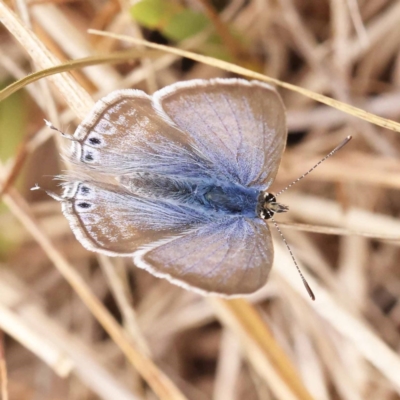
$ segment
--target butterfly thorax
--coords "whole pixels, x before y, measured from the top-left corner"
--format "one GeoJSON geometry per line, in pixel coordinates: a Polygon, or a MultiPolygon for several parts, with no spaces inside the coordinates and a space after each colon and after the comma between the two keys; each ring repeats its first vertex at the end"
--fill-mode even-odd
{"type": "Polygon", "coordinates": [[[258,199],[258,203],[256,208],[256,212],[259,217],[263,219],[269,219],[273,217],[275,213],[281,213],[286,212],[289,210],[288,206],[284,205],[280,203],[276,202],[276,197],[272,193],[266,192],[260,192],[258,199]]]}
{"type": "Polygon", "coordinates": [[[225,182],[212,181],[208,182],[205,182],[197,186],[194,199],[200,203],[204,207],[211,210],[228,215],[239,215],[251,218],[255,218],[257,216],[256,209],[258,202],[259,190],[245,187],[238,184],[225,182]]]}

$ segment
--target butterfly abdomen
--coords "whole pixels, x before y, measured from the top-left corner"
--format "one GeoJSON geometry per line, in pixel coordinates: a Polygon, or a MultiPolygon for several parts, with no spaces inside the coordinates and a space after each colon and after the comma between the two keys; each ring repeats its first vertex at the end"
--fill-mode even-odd
{"type": "Polygon", "coordinates": [[[235,183],[227,182],[211,179],[203,179],[176,177],[171,178],[167,176],[150,174],[145,176],[136,177],[123,177],[119,181],[133,193],[142,197],[161,200],[171,201],[178,204],[187,205],[207,213],[214,212],[219,215],[224,215],[243,216],[253,218],[257,217],[256,209],[258,202],[259,190],[244,187],[235,183]]]}

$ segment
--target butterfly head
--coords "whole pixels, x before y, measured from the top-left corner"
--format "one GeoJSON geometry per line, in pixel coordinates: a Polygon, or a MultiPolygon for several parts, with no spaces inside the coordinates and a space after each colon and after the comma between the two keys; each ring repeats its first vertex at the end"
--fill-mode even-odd
{"type": "Polygon", "coordinates": [[[257,215],[261,218],[266,220],[272,218],[275,213],[280,213],[287,212],[290,208],[287,206],[276,202],[276,197],[272,193],[266,192],[261,192],[258,200],[257,211],[257,215]]]}

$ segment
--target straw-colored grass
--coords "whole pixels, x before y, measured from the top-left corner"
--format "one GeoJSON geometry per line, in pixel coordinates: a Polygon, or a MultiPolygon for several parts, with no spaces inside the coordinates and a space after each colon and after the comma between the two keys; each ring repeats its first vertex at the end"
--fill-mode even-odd
{"type": "Polygon", "coordinates": [[[166,0],[165,4],[203,13],[210,22],[204,30],[181,41],[170,40],[168,47],[145,41],[165,34],[161,23],[158,33],[142,27],[131,17],[130,8],[137,1],[0,1],[1,41],[0,74],[5,90],[0,93],[0,191],[4,205],[0,210],[0,331],[0,399],[158,399],[231,400],[273,399],[322,400],[400,399],[400,281],[399,252],[400,234],[399,208],[400,171],[400,3],[396,0],[252,0],[248,1],[166,0]],[[282,240],[276,235],[274,267],[267,286],[246,299],[225,300],[189,293],[134,267],[131,260],[105,257],[86,251],[74,237],[58,206],[41,191],[28,191],[37,182],[46,189],[59,191],[51,177],[65,169],[58,157],[64,138],[44,126],[43,118],[70,134],[92,106],[95,100],[116,88],[133,87],[150,92],[178,80],[236,75],[272,82],[279,88],[288,111],[289,141],[273,191],[278,191],[302,174],[347,136],[353,135],[351,143],[284,195],[281,202],[290,206],[290,212],[277,219],[317,298],[311,303],[282,240]],[[229,62],[201,54],[212,43],[229,62]]]}

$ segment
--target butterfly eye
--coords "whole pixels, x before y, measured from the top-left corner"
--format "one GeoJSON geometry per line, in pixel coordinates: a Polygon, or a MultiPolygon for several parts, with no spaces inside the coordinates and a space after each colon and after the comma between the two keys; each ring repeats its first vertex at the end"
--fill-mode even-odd
{"type": "Polygon", "coordinates": [[[260,213],[260,217],[265,220],[271,219],[273,216],[274,215],[273,211],[269,210],[262,210],[260,213]]]}
{"type": "Polygon", "coordinates": [[[264,195],[264,201],[267,203],[276,202],[276,197],[271,193],[266,192],[264,195]]]}

